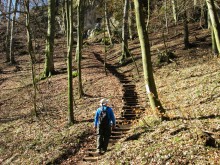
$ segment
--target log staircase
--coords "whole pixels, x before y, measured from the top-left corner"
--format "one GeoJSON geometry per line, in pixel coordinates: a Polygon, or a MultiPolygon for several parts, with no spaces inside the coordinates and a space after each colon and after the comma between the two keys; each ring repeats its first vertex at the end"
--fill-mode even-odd
{"type": "MultiPolygon", "coordinates": [[[[123,84],[123,89],[124,93],[122,98],[124,103],[124,105],[122,108],[121,116],[117,118],[116,119],[116,129],[112,130],[109,142],[109,148],[113,147],[116,142],[120,139],[123,138],[130,129],[134,121],[139,118],[144,108],[141,108],[138,101],[139,97],[136,91],[136,86],[134,80],[133,82],[131,77],[127,77],[123,74],[118,72],[115,67],[109,64],[106,64],[106,68],[120,80],[121,84],[123,84]]],[[[96,144],[94,144],[94,146],[95,147],[86,149],[85,156],[82,160],[87,164],[93,164],[97,162],[101,157],[101,155],[100,154],[96,152],[96,144]]],[[[99,55],[100,54],[95,54],[96,58],[100,61],[103,62],[99,55]]]]}

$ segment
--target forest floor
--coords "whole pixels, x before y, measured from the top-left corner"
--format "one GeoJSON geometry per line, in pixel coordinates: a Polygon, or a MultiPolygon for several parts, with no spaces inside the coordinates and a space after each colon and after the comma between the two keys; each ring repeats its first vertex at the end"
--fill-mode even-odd
{"type": "MultiPolygon", "coordinates": [[[[150,33],[151,50],[155,80],[160,100],[166,110],[166,115],[171,119],[167,121],[159,121],[150,109],[147,97],[143,94],[144,89],[143,78],[138,79],[133,62],[117,68],[119,72],[132,76],[136,82],[137,90],[143,97],[142,104],[146,111],[133,127],[126,137],[120,140],[110,151],[103,155],[97,164],[220,164],[220,152],[219,148],[220,138],[220,59],[211,55],[211,42],[209,30],[200,28],[197,24],[191,24],[190,29],[190,41],[195,46],[190,49],[184,49],[183,42],[182,26],[172,27],[172,32],[165,36],[168,49],[176,55],[174,62],[157,64],[158,51],[164,51],[163,37],[161,33],[155,32],[150,33]]],[[[0,55],[0,129],[0,164],[82,164],[84,149],[95,143],[95,131],[93,127],[94,114],[99,105],[99,100],[104,97],[108,97],[117,117],[119,116],[123,105],[122,96],[123,96],[122,85],[118,79],[108,71],[106,76],[103,64],[94,56],[99,53],[104,59],[104,46],[91,40],[84,43],[82,65],[82,79],[85,96],[79,99],[77,78],[74,78],[74,111],[75,123],[71,126],[67,126],[67,92],[66,53],[65,40],[62,38],[55,41],[55,67],[57,74],[47,79],[38,82],[37,107],[38,117],[33,117],[33,93],[30,58],[21,48],[15,51],[17,65],[10,65],[4,62],[4,53],[0,55]]],[[[140,48],[137,38],[129,42],[129,48],[135,59],[142,78],[142,70],[140,48]]],[[[35,68],[38,75],[43,71],[44,51],[44,41],[39,39],[37,43],[41,46],[36,49],[36,63],[35,68]]],[[[108,48],[107,57],[107,64],[118,65],[121,49],[120,44],[115,44],[113,48],[108,48]]]]}

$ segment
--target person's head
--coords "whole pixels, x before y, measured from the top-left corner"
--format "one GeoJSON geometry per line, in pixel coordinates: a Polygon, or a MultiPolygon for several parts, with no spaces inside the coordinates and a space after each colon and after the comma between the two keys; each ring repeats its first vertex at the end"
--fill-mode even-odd
{"type": "Polygon", "coordinates": [[[104,106],[102,105],[107,106],[109,100],[105,98],[104,98],[100,100],[100,106],[104,106]]]}

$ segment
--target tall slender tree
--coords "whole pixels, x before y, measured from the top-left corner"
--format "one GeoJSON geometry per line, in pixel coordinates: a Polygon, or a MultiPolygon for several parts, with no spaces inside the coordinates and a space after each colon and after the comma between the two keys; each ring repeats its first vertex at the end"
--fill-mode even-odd
{"type": "Polygon", "coordinates": [[[213,28],[211,26],[211,32],[212,46],[212,52],[214,55],[218,55],[218,49],[217,48],[215,36],[213,28]]]}
{"type": "Polygon", "coordinates": [[[10,45],[10,37],[11,23],[11,10],[12,0],[8,0],[7,2],[8,10],[7,9],[8,15],[8,20],[7,24],[6,39],[5,43],[6,55],[6,62],[10,62],[10,47],[9,49],[10,45]]]}
{"type": "Polygon", "coordinates": [[[210,18],[211,22],[212,28],[214,35],[216,46],[218,50],[218,55],[220,52],[220,25],[216,9],[214,2],[214,0],[206,0],[206,1],[208,8],[210,18]]]}
{"type": "Polygon", "coordinates": [[[167,0],[165,0],[164,4],[165,12],[165,26],[167,30],[167,33],[169,33],[168,22],[168,20],[167,11],[168,13],[167,8],[167,0]]]}
{"type": "Polygon", "coordinates": [[[176,26],[177,24],[177,20],[178,22],[177,18],[178,20],[177,15],[177,0],[171,0],[172,4],[173,14],[173,16],[174,20],[176,26]]]}
{"type": "Polygon", "coordinates": [[[80,98],[84,95],[82,82],[81,67],[82,51],[83,40],[82,35],[83,37],[84,16],[84,4],[83,0],[78,0],[77,9],[77,46],[76,50],[77,64],[78,68],[77,66],[78,72],[78,86],[79,96],[80,98]]]}
{"type": "Polygon", "coordinates": [[[72,72],[72,54],[73,36],[73,1],[71,0],[66,0],[65,5],[66,16],[67,22],[66,26],[67,46],[67,62],[68,86],[68,121],[69,125],[72,125],[74,122],[73,102],[73,84],[72,77],[73,79],[72,72]]]}
{"type": "Polygon", "coordinates": [[[14,8],[12,20],[11,25],[11,33],[10,38],[11,36],[10,43],[10,52],[9,50],[10,56],[9,54],[10,58],[10,63],[13,64],[15,63],[14,50],[14,32],[15,24],[17,9],[18,4],[18,0],[16,0],[14,1],[15,5],[14,3],[14,8]]]}
{"type": "Polygon", "coordinates": [[[142,62],[144,74],[144,83],[146,87],[146,91],[149,99],[150,101],[151,108],[156,112],[159,110],[163,118],[163,114],[165,111],[158,97],[156,86],[154,79],[152,66],[149,41],[147,30],[146,32],[145,16],[143,13],[143,7],[142,0],[134,0],[135,8],[136,21],[138,34],[141,47],[142,58],[142,62]]]}
{"type": "Polygon", "coordinates": [[[135,24],[135,20],[134,16],[135,18],[134,13],[134,4],[132,0],[129,4],[129,15],[128,19],[129,25],[129,38],[132,39],[133,39],[134,33],[134,28],[135,30],[134,26],[135,24]]]}
{"type": "Polygon", "coordinates": [[[190,46],[189,39],[189,35],[188,22],[187,9],[186,0],[184,0],[184,6],[183,19],[184,33],[184,45],[187,50],[190,46]]]}
{"type": "Polygon", "coordinates": [[[26,11],[26,24],[27,38],[28,52],[31,59],[31,67],[32,77],[33,91],[34,89],[33,104],[34,108],[32,112],[33,115],[36,116],[37,116],[37,106],[36,102],[37,94],[37,85],[35,77],[36,73],[35,72],[35,66],[34,64],[35,60],[33,52],[32,38],[30,24],[30,19],[29,4],[29,0],[25,0],[24,3],[26,11]]]}
{"type": "Polygon", "coordinates": [[[43,77],[47,77],[54,73],[55,72],[54,67],[53,52],[54,54],[54,43],[55,25],[55,0],[48,0],[48,27],[46,41],[45,55],[45,59],[44,72],[43,77]]]}
{"type": "Polygon", "coordinates": [[[109,17],[107,9],[107,4],[106,0],[104,1],[105,9],[105,15],[104,13],[105,17],[105,21],[106,29],[108,33],[109,39],[111,46],[113,44],[112,39],[112,34],[111,30],[109,17]]]}
{"type": "Polygon", "coordinates": [[[122,32],[122,48],[121,63],[123,63],[125,61],[129,54],[127,47],[128,49],[128,14],[129,0],[125,0],[124,6],[123,17],[122,32]]]}

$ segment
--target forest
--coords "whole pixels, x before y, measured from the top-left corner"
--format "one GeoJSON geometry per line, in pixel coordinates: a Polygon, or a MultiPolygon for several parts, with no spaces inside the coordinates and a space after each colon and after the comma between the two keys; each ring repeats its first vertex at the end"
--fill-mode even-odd
{"type": "Polygon", "coordinates": [[[190,164],[203,165],[207,164],[220,165],[220,0],[75,0],[0,0],[0,142],[0,164],[5,165],[13,164],[30,165],[46,164],[75,165],[87,165],[91,164],[104,165],[151,165],[190,164]],[[116,126],[112,128],[107,151],[101,154],[97,152],[97,133],[94,127],[94,119],[102,98],[108,99],[108,106],[112,108],[116,119],[116,126]]]}

